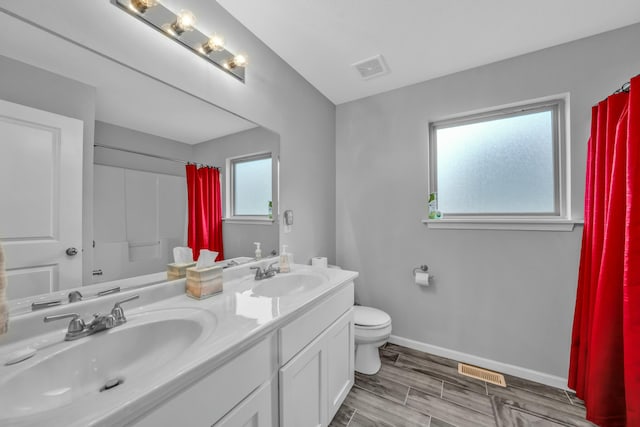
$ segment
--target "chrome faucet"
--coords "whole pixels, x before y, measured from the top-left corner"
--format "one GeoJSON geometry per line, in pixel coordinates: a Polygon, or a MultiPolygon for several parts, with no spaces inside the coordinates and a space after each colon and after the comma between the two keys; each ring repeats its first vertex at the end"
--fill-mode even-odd
{"type": "Polygon", "coordinates": [[[265,268],[263,269],[259,266],[249,268],[256,271],[254,279],[257,280],[261,280],[273,277],[277,273],[279,273],[279,268],[273,268],[274,265],[278,264],[278,261],[270,264],[265,268]]]}
{"type": "Polygon", "coordinates": [[[134,295],[130,297],[116,303],[112,309],[111,314],[114,318],[115,322],[115,326],[118,326],[122,324],[126,323],[127,320],[124,314],[124,310],[122,309],[120,305],[126,302],[128,302],[139,298],[139,295],[134,295]]]}
{"type": "Polygon", "coordinates": [[[103,315],[98,313],[94,314],[94,318],[87,324],[83,321],[77,313],[70,313],[48,316],[44,317],[44,322],[50,322],[67,318],[71,318],[65,337],[65,341],[70,341],[91,335],[104,330],[113,328],[127,322],[126,318],[120,304],[139,298],[139,295],[134,295],[124,300],[117,302],[112,309],[110,314],[103,315]]]}

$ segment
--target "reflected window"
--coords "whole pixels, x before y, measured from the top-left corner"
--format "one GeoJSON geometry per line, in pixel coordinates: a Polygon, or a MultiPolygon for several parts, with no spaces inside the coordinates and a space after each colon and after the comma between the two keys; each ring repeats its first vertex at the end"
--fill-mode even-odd
{"type": "Polygon", "coordinates": [[[272,157],[271,153],[265,153],[263,154],[232,159],[230,163],[231,171],[230,181],[231,198],[230,196],[231,210],[231,215],[235,217],[243,216],[272,218],[272,157]]]}
{"type": "Polygon", "coordinates": [[[430,125],[430,191],[437,193],[438,209],[444,217],[517,217],[534,216],[559,217],[564,215],[565,207],[563,184],[564,169],[561,160],[565,152],[562,140],[563,118],[563,100],[556,100],[551,102],[526,105],[434,123],[430,125]]]}

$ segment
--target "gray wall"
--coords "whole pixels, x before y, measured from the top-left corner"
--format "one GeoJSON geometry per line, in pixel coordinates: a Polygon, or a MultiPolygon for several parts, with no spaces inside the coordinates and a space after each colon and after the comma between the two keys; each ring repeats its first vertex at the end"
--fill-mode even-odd
{"type": "MultiPolygon", "coordinates": [[[[273,188],[277,190],[277,162],[280,152],[280,139],[278,135],[262,127],[252,129],[198,144],[193,147],[194,157],[196,161],[207,163],[220,167],[221,177],[223,185],[223,215],[226,216],[226,159],[254,153],[271,152],[273,157],[276,161],[274,165],[274,177],[273,188]]],[[[261,242],[264,257],[273,249],[279,252],[278,243],[279,239],[278,210],[277,196],[273,201],[273,210],[275,222],[270,224],[251,224],[225,221],[223,225],[223,233],[225,253],[225,258],[231,258],[241,256],[254,256],[254,247],[253,242],[261,242]]]]}
{"type": "MultiPolygon", "coordinates": [[[[83,248],[90,248],[93,237],[93,153],[95,110],[95,88],[81,83],[0,55],[0,98],[5,100],[81,120],[84,122],[83,135],[84,142],[83,163],[83,248]]],[[[91,252],[84,250],[83,255],[83,283],[90,283],[92,263],[91,252]]]]}
{"type": "Polygon", "coordinates": [[[430,230],[419,221],[426,217],[428,123],[447,116],[560,93],[570,92],[571,170],[572,186],[571,203],[574,215],[582,218],[586,143],[590,126],[590,110],[592,105],[612,92],[640,70],[640,57],[635,54],[640,36],[640,24],[623,29],[455,74],[337,106],[337,210],[337,264],[361,272],[356,284],[357,297],[361,303],[382,308],[392,316],[393,335],[565,378],[567,374],[570,339],[582,228],[578,225],[573,232],[461,230],[430,230]],[[412,283],[412,268],[427,263],[435,279],[432,287],[423,290],[412,283]]]}
{"type": "MultiPolygon", "coordinates": [[[[193,154],[193,146],[177,141],[161,137],[100,121],[95,121],[95,143],[108,146],[120,148],[161,156],[188,161],[192,160],[193,154]]],[[[168,174],[180,176],[185,176],[185,168],[182,164],[130,153],[96,147],[94,163],[144,171],[168,174]]]]}

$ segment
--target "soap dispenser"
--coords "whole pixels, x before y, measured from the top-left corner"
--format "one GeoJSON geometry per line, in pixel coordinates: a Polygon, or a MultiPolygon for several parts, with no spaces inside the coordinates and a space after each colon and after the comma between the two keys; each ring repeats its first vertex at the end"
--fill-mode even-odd
{"type": "Polygon", "coordinates": [[[261,243],[259,242],[254,242],[254,245],[256,245],[255,255],[255,259],[258,260],[262,258],[261,243]]]}
{"type": "Polygon", "coordinates": [[[291,271],[289,255],[286,251],[287,247],[287,245],[282,245],[282,249],[279,260],[279,269],[280,273],[287,273],[291,271]]]}

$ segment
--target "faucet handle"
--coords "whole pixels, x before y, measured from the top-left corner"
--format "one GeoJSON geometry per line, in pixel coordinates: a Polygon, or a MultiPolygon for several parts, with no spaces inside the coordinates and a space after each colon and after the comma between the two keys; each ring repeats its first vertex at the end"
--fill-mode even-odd
{"type": "Polygon", "coordinates": [[[255,267],[250,267],[251,270],[256,270],[255,276],[255,280],[260,280],[264,277],[264,273],[263,269],[259,266],[253,266],[255,267]]]}
{"type": "Polygon", "coordinates": [[[279,260],[268,265],[267,269],[265,270],[265,274],[267,273],[272,274],[279,273],[280,271],[279,267],[274,268],[274,266],[279,264],[279,260]]]}
{"type": "Polygon", "coordinates": [[[63,304],[61,300],[50,300],[52,301],[36,302],[32,302],[31,307],[32,311],[36,311],[37,310],[55,306],[63,304]]]}
{"type": "Polygon", "coordinates": [[[68,294],[68,300],[70,303],[74,302],[81,301],[83,297],[81,293],[80,292],[76,290],[77,291],[73,291],[68,294]]]}
{"type": "Polygon", "coordinates": [[[120,286],[104,290],[97,293],[96,295],[99,297],[111,294],[120,292],[121,290],[120,286]]]}
{"type": "Polygon", "coordinates": [[[68,313],[62,314],[49,316],[45,316],[43,319],[46,323],[63,319],[70,318],[72,319],[68,326],[68,333],[77,333],[82,332],[85,328],[85,324],[84,322],[77,313],[68,313]]]}
{"type": "Polygon", "coordinates": [[[112,310],[111,309],[111,314],[114,318],[116,325],[124,324],[127,320],[124,314],[124,310],[122,309],[120,305],[127,302],[140,298],[138,294],[137,294],[123,300],[116,302],[112,310]]]}
{"type": "Polygon", "coordinates": [[[119,305],[139,298],[139,295],[137,294],[132,296],[131,296],[123,300],[119,301],[115,303],[114,308],[121,306],[119,305]]]}

